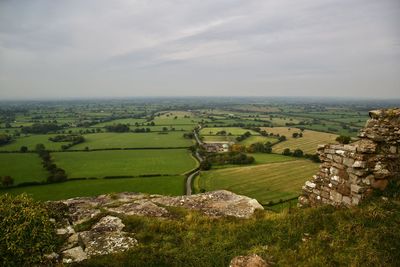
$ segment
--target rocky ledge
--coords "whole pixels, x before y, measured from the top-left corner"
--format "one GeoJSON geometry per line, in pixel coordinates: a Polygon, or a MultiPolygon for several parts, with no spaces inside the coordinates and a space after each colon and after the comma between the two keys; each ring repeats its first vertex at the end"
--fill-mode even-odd
{"type": "Polygon", "coordinates": [[[59,253],[53,253],[47,256],[53,260],[65,263],[79,262],[97,255],[102,255],[124,251],[139,244],[133,234],[123,231],[125,226],[119,216],[146,216],[161,219],[174,219],[167,207],[179,207],[198,211],[208,216],[215,217],[230,216],[247,219],[258,209],[264,209],[255,199],[238,195],[228,191],[222,190],[195,195],[175,197],[134,193],[123,193],[102,195],[95,197],[81,197],[48,203],[56,210],[62,210],[64,215],[55,220],[59,228],[57,232],[65,241],[59,253]]]}

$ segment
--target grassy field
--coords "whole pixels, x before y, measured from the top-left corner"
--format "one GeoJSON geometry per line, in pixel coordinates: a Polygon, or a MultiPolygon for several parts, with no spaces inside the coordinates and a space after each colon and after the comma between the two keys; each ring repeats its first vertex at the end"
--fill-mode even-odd
{"type": "Polygon", "coordinates": [[[312,176],[318,169],[318,164],[312,162],[307,160],[298,160],[286,162],[274,163],[242,167],[221,169],[202,172],[195,180],[194,185],[196,191],[203,189],[209,191],[221,189],[225,189],[233,192],[255,198],[262,203],[266,203],[270,201],[279,201],[279,199],[286,199],[294,197],[298,195],[304,182],[312,176]]]}
{"type": "Polygon", "coordinates": [[[273,146],[273,151],[277,153],[281,153],[285,148],[290,148],[292,151],[296,149],[301,149],[305,153],[311,154],[315,154],[319,144],[336,143],[335,139],[336,139],[337,135],[333,134],[314,131],[308,130],[303,131],[303,137],[299,138],[293,138],[292,134],[296,132],[298,133],[302,132],[297,128],[279,127],[274,127],[272,128],[263,128],[269,133],[284,135],[287,137],[287,141],[282,142],[277,144],[273,146]]]}
{"type": "Polygon", "coordinates": [[[61,183],[36,186],[15,188],[4,190],[0,190],[0,194],[4,193],[19,194],[24,192],[30,195],[37,200],[58,200],[81,196],[94,196],[107,193],[120,192],[139,192],[152,194],[175,195],[182,195],[184,192],[184,186],[185,176],[165,176],[163,177],[133,178],[119,179],[106,179],[84,180],[72,181],[61,183]]]}
{"type": "Polygon", "coordinates": [[[46,149],[53,150],[60,150],[62,145],[64,144],[68,144],[68,142],[54,142],[47,140],[51,137],[56,135],[52,134],[43,135],[45,134],[43,134],[39,134],[41,135],[33,135],[17,137],[18,138],[9,144],[2,146],[0,146],[0,150],[3,151],[19,151],[21,146],[27,146],[29,150],[34,150],[36,145],[39,144],[44,144],[46,148],[46,149]]]}
{"type": "Polygon", "coordinates": [[[150,133],[103,133],[89,134],[84,136],[86,141],[71,148],[74,149],[84,149],[85,147],[89,147],[89,149],[118,148],[130,148],[173,147],[188,147],[192,144],[192,140],[186,139],[183,138],[183,132],[169,132],[168,134],[150,133]]]}
{"type": "Polygon", "coordinates": [[[167,174],[171,175],[180,174],[193,169],[197,163],[187,149],[162,149],[158,150],[126,150],[104,151],[82,152],[57,152],[51,154],[56,164],[66,170],[68,177],[94,177],[101,178],[107,176],[113,176],[128,175],[135,176],[147,174],[167,174]]]}
{"type": "Polygon", "coordinates": [[[41,160],[37,154],[29,153],[0,153],[0,176],[11,176],[14,180],[14,184],[18,184],[23,182],[42,181],[46,180],[48,174],[42,166],[41,160]]]}

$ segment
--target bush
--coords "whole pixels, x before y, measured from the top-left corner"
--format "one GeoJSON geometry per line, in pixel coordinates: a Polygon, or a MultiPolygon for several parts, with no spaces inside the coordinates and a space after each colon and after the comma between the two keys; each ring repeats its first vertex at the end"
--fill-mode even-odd
{"type": "Polygon", "coordinates": [[[336,140],[337,141],[342,144],[349,144],[351,140],[351,137],[347,136],[346,136],[341,135],[337,137],[336,140]]]}
{"type": "Polygon", "coordinates": [[[0,256],[3,266],[30,266],[41,261],[44,254],[51,252],[55,247],[56,242],[54,225],[49,221],[49,217],[47,211],[40,203],[33,200],[25,194],[14,196],[8,194],[0,195],[0,256]]]}
{"type": "Polygon", "coordinates": [[[10,176],[2,176],[4,177],[0,177],[1,185],[4,187],[8,187],[13,185],[14,183],[14,181],[12,177],[10,176]]]}

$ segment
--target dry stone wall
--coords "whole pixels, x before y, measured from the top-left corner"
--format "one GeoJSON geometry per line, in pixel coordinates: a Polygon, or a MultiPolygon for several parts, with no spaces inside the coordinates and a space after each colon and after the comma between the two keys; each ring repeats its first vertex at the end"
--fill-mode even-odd
{"type": "Polygon", "coordinates": [[[319,145],[317,152],[322,162],[319,172],[309,181],[306,182],[302,189],[304,193],[299,198],[299,206],[317,206],[322,204],[341,205],[352,206],[357,205],[364,199],[371,195],[374,190],[385,190],[391,182],[397,183],[400,179],[400,108],[395,109],[375,110],[369,113],[370,117],[365,126],[359,133],[359,140],[347,145],[337,144],[319,145]]]}

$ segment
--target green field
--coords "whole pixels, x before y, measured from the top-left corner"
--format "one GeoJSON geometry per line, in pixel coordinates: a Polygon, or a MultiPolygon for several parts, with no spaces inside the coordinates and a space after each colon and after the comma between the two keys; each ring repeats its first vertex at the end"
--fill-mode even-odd
{"type": "Polygon", "coordinates": [[[20,194],[25,192],[38,200],[58,200],[81,196],[94,196],[107,193],[120,192],[139,192],[152,194],[175,195],[182,195],[184,192],[184,186],[185,176],[165,176],[163,177],[133,178],[119,179],[106,179],[84,180],[72,181],[61,183],[51,184],[38,186],[24,187],[0,190],[0,194],[3,193],[20,194]]]}
{"type": "Polygon", "coordinates": [[[195,180],[194,187],[196,191],[203,189],[209,191],[223,189],[254,198],[263,203],[288,199],[296,196],[301,192],[301,188],[305,181],[309,179],[318,169],[318,164],[312,162],[307,160],[297,160],[295,161],[283,162],[233,168],[220,169],[202,172],[195,180]]]}
{"type": "Polygon", "coordinates": [[[34,150],[36,145],[39,144],[44,144],[46,148],[46,149],[53,150],[61,150],[61,146],[65,144],[68,144],[68,142],[54,142],[47,140],[51,137],[56,135],[54,134],[41,134],[39,135],[33,135],[17,137],[17,139],[13,141],[9,144],[2,146],[0,146],[0,150],[3,151],[19,151],[21,146],[27,146],[29,150],[34,150]]]}
{"type": "Polygon", "coordinates": [[[86,148],[84,147],[89,147],[89,149],[96,149],[119,148],[142,148],[165,147],[188,147],[192,144],[192,140],[187,139],[183,138],[183,132],[169,132],[168,134],[150,133],[100,133],[84,135],[85,139],[85,142],[72,147],[71,149],[78,150],[82,150],[86,148]]]}
{"type": "Polygon", "coordinates": [[[297,128],[279,127],[274,127],[272,128],[263,128],[269,133],[284,135],[286,136],[287,140],[279,143],[273,146],[273,152],[280,153],[286,148],[288,148],[292,150],[299,149],[303,150],[304,153],[315,154],[319,144],[336,143],[335,139],[336,139],[337,135],[328,133],[320,132],[309,130],[304,130],[303,137],[297,138],[293,138],[292,134],[296,132],[298,133],[302,132],[297,128]]]}
{"type": "Polygon", "coordinates": [[[81,152],[57,152],[51,154],[56,164],[60,167],[66,170],[68,177],[72,178],[83,177],[94,177],[101,178],[107,176],[135,176],[149,174],[165,174],[172,175],[181,174],[195,168],[197,163],[187,149],[155,149],[153,150],[123,150],[103,151],[81,152]]]}
{"type": "Polygon", "coordinates": [[[14,180],[14,184],[17,184],[25,182],[40,181],[45,181],[48,175],[45,169],[42,167],[41,160],[37,154],[29,153],[0,153],[0,176],[11,176],[14,180]]]}

